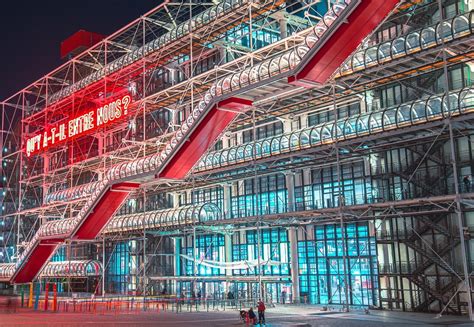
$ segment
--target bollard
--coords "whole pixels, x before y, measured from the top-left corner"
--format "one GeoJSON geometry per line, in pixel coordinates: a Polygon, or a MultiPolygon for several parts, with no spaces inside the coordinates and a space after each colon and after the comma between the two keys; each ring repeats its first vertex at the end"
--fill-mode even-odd
{"type": "Polygon", "coordinates": [[[53,312],[56,312],[58,308],[57,307],[57,285],[55,282],[53,285],[53,309],[52,307],[53,312]]]}
{"type": "Polygon", "coordinates": [[[33,306],[33,284],[31,281],[29,284],[29,295],[28,304],[28,308],[32,308],[33,306]]]}
{"type": "Polygon", "coordinates": [[[40,291],[40,287],[41,287],[40,283],[37,283],[35,298],[34,309],[36,312],[38,309],[39,301],[40,291]]]}

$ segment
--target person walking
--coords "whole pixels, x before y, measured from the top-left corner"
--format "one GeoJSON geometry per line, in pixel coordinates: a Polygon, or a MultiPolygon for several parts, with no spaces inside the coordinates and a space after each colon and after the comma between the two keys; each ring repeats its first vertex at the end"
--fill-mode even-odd
{"type": "Polygon", "coordinates": [[[281,293],[281,302],[282,304],[286,304],[286,296],[287,294],[285,290],[284,289],[281,293]]]}
{"type": "Polygon", "coordinates": [[[227,296],[227,298],[229,301],[230,306],[234,306],[235,301],[234,300],[235,296],[234,298],[234,294],[233,292],[229,290],[227,296]]]}
{"type": "Polygon", "coordinates": [[[260,299],[258,303],[257,310],[258,308],[258,314],[259,324],[265,324],[265,312],[266,308],[264,302],[260,299]]]}
{"type": "Polygon", "coordinates": [[[185,301],[185,294],[183,289],[180,294],[180,298],[179,301],[181,305],[184,305],[185,301]]]}

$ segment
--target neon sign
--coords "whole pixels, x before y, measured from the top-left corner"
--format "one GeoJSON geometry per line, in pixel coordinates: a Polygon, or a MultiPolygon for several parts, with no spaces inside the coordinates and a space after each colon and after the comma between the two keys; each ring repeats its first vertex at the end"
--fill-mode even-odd
{"type": "Polygon", "coordinates": [[[49,147],[79,136],[98,128],[107,125],[124,117],[128,114],[128,108],[131,101],[130,95],[125,95],[117,99],[109,102],[102,106],[81,114],[78,116],[56,125],[26,140],[26,152],[28,157],[36,153],[49,147]]]}

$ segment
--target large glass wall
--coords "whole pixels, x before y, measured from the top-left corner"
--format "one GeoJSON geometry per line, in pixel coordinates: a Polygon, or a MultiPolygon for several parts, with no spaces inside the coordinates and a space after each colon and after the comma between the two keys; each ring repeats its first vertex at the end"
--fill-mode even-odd
{"type": "MultiPolygon", "coordinates": [[[[254,140],[254,133],[257,141],[258,140],[281,134],[283,133],[283,123],[279,121],[276,122],[265,124],[256,128],[255,132],[252,128],[242,131],[242,143],[246,143],[250,142],[254,140]]],[[[237,144],[236,140],[234,140],[234,144],[237,144]]]]}
{"type": "Polygon", "coordinates": [[[221,234],[213,234],[209,235],[198,235],[196,238],[196,253],[194,253],[194,246],[192,237],[190,237],[183,239],[182,253],[188,257],[193,258],[197,261],[196,273],[194,269],[195,269],[194,261],[186,259],[182,260],[181,261],[183,265],[181,271],[184,271],[186,276],[193,276],[195,272],[197,276],[212,276],[225,275],[225,270],[220,268],[216,268],[200,264],[199,265],[199,260],[225,261],[224,236],[221,234]]]}
{"type": "Polygon", "coordinates": [[[272,214],[286,212],[287,208],[287,194],[285,182],[285,176],[281,174],[259,177],[255,179],[249,179],[245,180],[241,183],[235,185],[232,192],[232,215],[234,218],[239,217],[253,216],[265,214],[272,214]]]}
{"type": "Polygon", "coordinates": [[[295,187],[295,202],[297,210],[308,210],[334,207],[338,206],[340,192],[345,205],[354,205],[374,202],[374,198],[378,198],[378,193],[383,191],[373,187],[372,178],[366,174],[363,161],[341,166],[340,181],[336,167],[330,167],[311,171],[311,181],[305,182],[304,185],[295,187]]]}
{"type": "MultiPolygon", "coordinates": [[[[312,126],[317,125],[335,120],[336,116],[335,112],[333,108],[329,108],[326,110],[314,113],[308,115],[307,122],[308,126],[312,126]]],[[[337,111],[337,119],[341,119],[347,117],[351,117],[357,115],[361,113],[360,108],[360,102],[354,102],[354,103],[343,105],[338,106],[337,111]]]]}
{"type": "MultiPolygon", "coordinates": [[[[191,190],[191,201],[185,201],[182,203],[194,204],[198,204],[211,203],[216,204],[223,211],[223,191],[222,187],[218,186],[219,187],[214,187],[210,188],[191,190]]],[[[182,197],[181,201],[186,200],[182,197]]],[[[183,194],[184,197],[187,194],[183,194]]]]}
{"type": "Polygon", "coordinates": [[[191,236],[182,239],[180,255],[181,254],[187,257],[181,257],[179,261],[181,266],[178,274],[184,276],[196,276],[196,284],[189,281],[182,281],[177,283],[177,295],[181,297],[196,297],[199,293],[204,297],[219,299],[225,298],[225,292],[224,283],[210,280],[204,281],[200,280],[198,276],[222,276],[226,274],[226,270],[222,268],[217,268],[211,263],[204,264],[203,261],[208,260],[215,262],[225,262],[225,256],[224,236],[221,234],[210,234],[208,235],[197,235],[195,244],[191,236]]]}
{"type": "Polygon", "coordinates": [[[298,241],[298,259],[300,278],[300,294],[303,300],[313,304],[346,304],[346,292],[348,288],[349,305],[376,305],[378,301],[377,291],[378,287],[377,272],[377,261],[375,237],[374,232],[367,223],[354,223],[345,225],[344,236],[339,225],[314,226],[314,240],[308,240],[308,234],[305,238],[298,241]],[[347,273],[347,288],[344,276],[345,269],[347,273]],[[344,267],[344,257],[346,257],[346,267],[344,267]]]}
{"type": "MultiPolygon", "coordinates": [[[[287,278],[290,276],[290,259],[288,234],[286,229],[278,228],[272,229],[262,229],[259,234],[256,230],[248,231],[244,231],[234,234],[232,240],[232,261],[237,262],[239,261],[258,262],[260,253],[260,260],[262,276],[282,276],[281,280],[269,281],[263,277],[264,283],[262,292],[264,297],[267,302],[276,302],[280,300],[280,296],[284,290],[289,296],[291,288],[287,278]]],[[[240,298],[257,298],[259,295],[257,283],[235,283],[233,291],[240,298]]],[[[232,272],[234,276],[257,276],[259,272],[257,264],[244,269],[234,269],[232,272]]]]}
{"type": "MultiPolygon", "coordinates": [[[[259,241],[257,231],[248,231],[243,235],[236,233],[233,238],[232,253],[232,261],[239,261],[247,260],[249,261],[258,260],[258,245],[260,242],[260,258],[262,262],[270,260],[274,261],[278,261],[281,265],[273,265],[267,264],[262,267],[262,275],[278,275],[287,276],[290,274],[289,259],[289,247],[287,231],[284,229],[266,229],[260,231],[260,239],[259,241]]],[[[247,269],[237,269],[233,270],[233,274],[238,275],[254,275],[258,274],[258,267],[250,267],[247,269]]]]}
{"type": "MultiPolygon", "coordinates": [[[[233,29],[227,32],[226,33],[225,40],[239,49],[245,49],[250,50],[251,46],[255,50],[261,48],[277,41],[280,39],[280,32],[277,30],[273,30],[266,28],[259,27],[263,22],[256,22],[252,29],[252,40],[250,40],[250,29],[249,25],[240,25],[233,29]]],[[[230,51],[225,58],[226,62],[230,61],[240,56],[239,52],[230,51]]]]}
{"type": "Polygon", "coordinates": [[[137,241],[129,241],[116,243],[113,247],[110,248],[110,256],[107,269],[107,278],[106,282],[108,291],[114,293],[129,294],[136,290],[137,285],[135,277],[131,274],[135,272],[137,264],[133,254],[133,250],[136,246],[137,241]]]}

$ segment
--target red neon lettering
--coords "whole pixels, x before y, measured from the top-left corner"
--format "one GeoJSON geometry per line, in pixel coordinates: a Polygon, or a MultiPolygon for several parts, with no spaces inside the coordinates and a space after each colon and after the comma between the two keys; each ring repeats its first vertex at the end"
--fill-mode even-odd
{"type": "Polygon", "coordinates": [[[118,99],[111,101],[104,105],[53,127],[38,134],[26,139],[26,149],[27,157],[34,153],[71,138],[79,136],[96,128],[107,125],[107,124],[120,119],[128,114],[128,107],[131,101],[130,95],[125,95],[118,99]]]}

